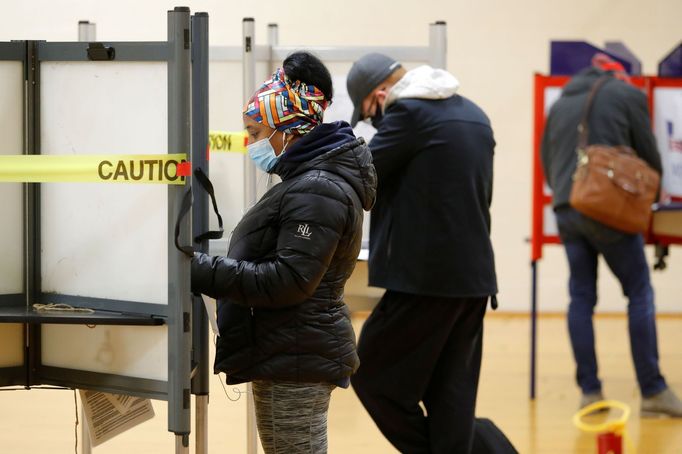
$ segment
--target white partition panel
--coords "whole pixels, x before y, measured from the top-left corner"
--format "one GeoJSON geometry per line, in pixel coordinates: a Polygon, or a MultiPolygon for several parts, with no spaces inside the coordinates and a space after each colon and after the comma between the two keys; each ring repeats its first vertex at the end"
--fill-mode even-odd
{"type": "Polygon", "coordinates": [[[146,327],[134,326],[107,326],[101,325],[91,328],[84,325],[46,325],[42,329],[42,365],[157,380],[166,381],[168,377],[168,367],[167,326],[146,327]]]}
{"type": "MultiPolygon", "coordinates": [[[[0,225],[0,278],[0,294],[19,294],[23,292],[23,226],[23,214],[22,183],[0,183],[0,202],[2,209],[0,225]]],[[[2,61],[0,65],[0,155],[10,155],[23,154],[23,66],[22,62],[2,61]]]]}
{"type": "MultiPolygon", "coordinates": [[[[94,184],[55,183],[41,185],[42,290],[59,294],[159,304],[168,304],[168,249],[167,186],[144,184],[94,184]]],[[[43,62],[41,68],[41,152],[48,155],[127,154],[167,154],[167,63],[91,62],[43,62]]],[[[49,366],[162,380],[166,380],[168,372],[167,327],[98,326],[93,329],[79,325],[43,325],[41,364],[49,366]]]]}
{"type": "MultiPolygon", "coordinates": [[[[209,64],[209,130],[238,131],[243,129],[242,111],[244,107],[242,89],[242,61],[217,61],[211,60],[209,64]]],[[[242,153],[231,153],[213,152],[210,157],[209,167],[211,180],[214,186],[220,211],[224,221],[224,228],[228,235],[241,218],[244,212],[244,187],[243,160],[249,158],[242,153]]],[[[257,86],[270,75],[268,64],[263,61],[256,64],[257,86]]],[[[258,172],[258,193],[262,194],[266,188],[267,180],[262,172],[258,172]]],[[[217,221],[214,216],[210,216],[210,223],[211,229],[217,228],[217,221]]]]}
{"type": "MultiPolygon", "coordinates": [[[[41,217],[42,241],[42,292],[162,304],[167,304],[167,187],[163,185],[123,184],[54,183],[42,185],[41,217]]],[[[48,155],[129,154],[167,154],[167,78],[166,63],[46,62],[41,65],[41,153],[48,155]]]]}
{"type": "Polygon", "coordinates": [[[662,87],[656,87],[653,92],[655,109],[654,116],[654,129],[663,166],[663,187],[671,196],[682,197],[682,88],[662,87]]]}
{"type": "MultiPolygon", "coordinates": [[[[209,130],[238,131],[242,128],[242,75],[241,62],[215,61],[209,61],[209,130]]],[[[218,204],[223,219],[226,232],[230,232],[241,218],[242,213],[244,186],[243,163],[244,155],[240,153],[225,153],[215,152],[210,154],[209,167],[210,177],[215,189],[218,204]]],[[[210,216],[210,229],[217,229],[217,221],[214,216],[210,216]]]]}
{"type": "MultiPolygon", "coordinates": [[[[544,211],[543,234],[549,236],[554,236],[558,235],[558,227],[552,204],[545,206],[543,210],[544,211]]],[[[546,87],[544,94],[544,109],[545,119],[549,114],[550,110],[554,104],[561,96],[563,88],[561,87],[546,87]]],[[[545,181],[543,189],[545,195],[551,196],[552,192],[551,189],[545,181]]]]}
{"type": "Polygon", "coordinates": [[[22,324],[2,324],[0,327],[0,368],[23,366],[24,362],[24,332],[22,324]]]}
{"type": "MultiPolygon", "coordinates": [[[[21,294],[23,290],[23,213],[22,184],[14,183],[0,183],[0,205],[2,209],[0,230],[0,295],[21,294]]],[[[0,155],[22,154],[23,150],[23,62],[3,61],[0,64],[0,155]]],[[[24,341],[23,326],[19,324],[0,324],[0,368],[22,366],[24,361],[24,341]]]]}

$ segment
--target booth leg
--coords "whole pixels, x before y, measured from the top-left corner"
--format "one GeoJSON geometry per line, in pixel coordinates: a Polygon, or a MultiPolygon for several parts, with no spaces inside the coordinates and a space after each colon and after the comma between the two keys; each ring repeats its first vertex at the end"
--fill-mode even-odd
{"type": "Polygon", "coordinates": [[[247,385],[247,454],[257,454],[258,450],[258,437],[256,420],[255,407],[252,384],[249,382],[247,385]]]}
{"type": "Polygon", "coordinates": [[[89,431],[88,429],[87,422],[85,419],[85,412],[83,407],[81,405],[81,413],[82,417],[81,426],[81,454],[92,454],[92,449],[89,431]]]}
{"type": "Polygon", "coordinates": [[[537,260],[533,260],[531,264],[532,274],[531,303],[531,334],[530,357],[530,399],[534,400],[536,396],[536,360],[537,350],[536,352],[537,336],[537,260]]]}
{"type": "Polygon", "coordinates": [[[185,434],[186,435],[180,434],[175,434],[175,454],[189,454],[189,436],[185,434]]]}
{"type": "Polygon", "coordinates": [[[197,395],[196,398],[196,441],[195,454],[208,454],[208,407],[209,395],[197,395]]]}

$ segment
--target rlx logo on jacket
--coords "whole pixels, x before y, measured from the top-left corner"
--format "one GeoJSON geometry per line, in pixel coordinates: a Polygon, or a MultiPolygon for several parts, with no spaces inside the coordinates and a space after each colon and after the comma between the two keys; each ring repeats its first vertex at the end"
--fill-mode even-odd
{"type": "Polygon", "coordinates": [[[308,224],[299,224],[296,237],[309,240],[312,233],[308,224]]]}

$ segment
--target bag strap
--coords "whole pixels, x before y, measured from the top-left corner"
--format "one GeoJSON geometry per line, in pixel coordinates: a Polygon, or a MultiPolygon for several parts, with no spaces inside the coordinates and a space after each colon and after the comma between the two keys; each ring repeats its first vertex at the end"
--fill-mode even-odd
{"type": "Polygon", "coordinates": [[[182,221],[190,211],[193,203],[193,199],[192,192],[191,188],[188,188],[183,198],[176,222],[174,234],[175,234],[174,242],[177,249],[191,259],[194,255],[194,248],[191,246],[184,246],[180,245],[179,240],[180,232],[180,228],[182,221]]]}
{"type": "Polygon", "coordinates": [[[583,109],[581,120],[578,126],[578,132],[579,134],[577,152],[579,154],[585,150],[588,144],[589,129],[588,125],[588,121],[594,99],[597,93],[611,77],[609,76],[601,76],[594,84],[589,94],[583,109]]]}
{"type": "MultiPolygon", "coordinates": [[[[223,237],[224,230],[222,217],[219,212],[215,196],[214,188],[209,178],[201,168],[196,168],[194,172],[196,179],[202,187],[209,195],[211,199],[214,211],[218,219],[219,226],[219,230],[213,231],[208,231],[197,236],[193,239],[197,244],[207,239],[219,239],[223,237]]],[[[188,188],[183,198],[177,220],[175,226],[175,245],[177,249],[189,257],[193,257],[195,249],[191,246],[183,246],[179,244],[180,226],[182,221],[190,210],[193,203],[193,197],[191,188],[188,188]]]]}
{"type": "Polygon", "coordinates": [[[194,239],[195,243],[200,243],[205,240],[210,239],[216,240],[222,238],[224,233],[223,220],[219,212],[213,185],[208,177],[201,168],[196,168],[194,174],[195,177],[202,187],[208,194],[210,196],[214,212],[216,214],[218,221],[218,230],[214,231],[208,231],[199,235],[194,239]]]}

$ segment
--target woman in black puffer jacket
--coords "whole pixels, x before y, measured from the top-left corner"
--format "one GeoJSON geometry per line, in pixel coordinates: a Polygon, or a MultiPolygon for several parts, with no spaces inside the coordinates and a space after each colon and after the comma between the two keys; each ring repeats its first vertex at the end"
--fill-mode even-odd
{"type": "Polygon", "coordinates": [[[343,300],[344,284],[353,271],[361,243],[363,211],[371,208],[375,200],[376,176],[369,150],[362,139],[356,139],[350,126],[344,122],[322,124],[322,115],[332,96],[332,84],[328,69],[315,57],[303,51],[288,56],[280,70],[257,91],[246,106],[244,121],[249,137],[249,155],[265,171],[279,175],[282,181],[267,192],[245,215],[233,232],[226,258],[197,254],[192,264],[192,290],[218,299],[219,335],[214,370],[226,373],[228,384],[253,381],[259,432],[266,453],[326,452],[326,419],[330,393],[335,386],[348,387],[350,376],[359,365],[349,311],[343,300]]]}

